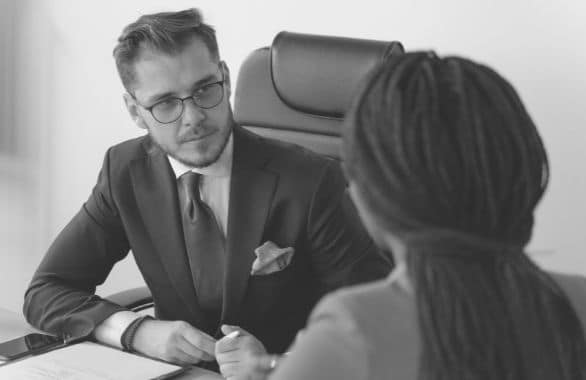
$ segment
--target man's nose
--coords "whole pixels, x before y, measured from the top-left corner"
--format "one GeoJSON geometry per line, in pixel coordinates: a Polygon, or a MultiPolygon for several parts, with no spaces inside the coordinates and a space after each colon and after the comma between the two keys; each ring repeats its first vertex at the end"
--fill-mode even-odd
{"type": "Polygon", "coordinates": [[[184,111],[183,110],[182,120],[183,124],[190,124],[197,125],[206,118],[204,110],[197,106],[194,101],[192,97],[183,101],[184,111]]]}

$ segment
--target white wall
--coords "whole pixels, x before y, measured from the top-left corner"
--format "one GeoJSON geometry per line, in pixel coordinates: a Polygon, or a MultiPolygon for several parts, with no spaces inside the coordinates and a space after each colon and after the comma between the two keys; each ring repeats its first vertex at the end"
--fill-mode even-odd
{"type": "MultiPolygon", "coordinates": [[[[49,243],[87,198],[96,178],[107,146],[142,133],[130,121],[122,102],[122,90],[110,53],[122,28],[143,13],[197,6],[217,29],[221,52],[235,77],[241,63],[248,53],[257,47],[269,45],[274,35],[280,30],[402,41],[408,50],[434,48],[441,54],[456,54],[468,56],[492,65],[516,86],[540,129],[550,155],[553,175],[550,187],[538,212],[534,239],[530,245],[540,263],[549,268],[586,274],[586,239],[582,221],[585,215],[586,176],[585,172],[586,114],[586,2],[582,0],[443,0],[362,1],[344,6],[342,2],[300,0],[283,4],[273,0],[254,0],[235,2],[166,0],[86,1],[62,0],[21,0],[17,15],[16,83],[16,125],[27,138],[20,161],[27,165],[17,181],[0,173],[0,184],[11,207],[7,213],[0,213],[0,236],[13,237],[10,251],[0,250],[0,297],[3,308],[20,309],[21,294],[49,243]],[[27,208],[31,210],[23,222],[22,214],[27,208]],[[26,192],[24,183],[32,184],[26,192]]],[[[102,294],[141,284],[138,274],[130,261],[116,270],[101,290],[102,294]]]]}

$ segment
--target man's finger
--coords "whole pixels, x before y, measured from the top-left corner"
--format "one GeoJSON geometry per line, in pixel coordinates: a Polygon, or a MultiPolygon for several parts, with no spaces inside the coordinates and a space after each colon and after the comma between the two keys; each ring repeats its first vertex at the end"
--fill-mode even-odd
{"type": "Polygon", "coordinates": [[[193,360],[200,361],[200,360],[209,361],[214,360],[215,356],[208,353],[197,347],[187,340],[187,339],[183,338],[177,342],[177,347],[183,352],[187,355],[193,360]]]}
{"type": "Polygon", "coordinates": [[[176,346],[173,353],[167,358],[163,358],[167,361],[183,366],[196,364],[202,360],[195,358],[190,354],[183,351],[180,347],[176,346]]]}
{"type": "Polygon", "coordinates": [[[225,364],[220,364],[219,368],[221,373],[225,378],[229,378],[238,374],[240,366],[236,363],[227,363],[225,364]]]}
{"type": "Polygon", "coordinates": [[[220,364],[225,363],[237,362],[242,360],[243,359],[243,355],[241,351],[237,350],[234,350],[230,351],[224,352],[216,354],[216,359],[220,364]]]}
{"type": "Polygon", "coordinates": [[[235,331],[241,331],[239,330],[245,331],[240,328],[241,327],[230,325],[225,325],[225,324],[221,326],[221,330],[224,335],[229,335],[229,334],[234,332],[235,331]]]}
{"type": "Polygon", "coordinates": [[[256,356],[251,359],[252,365],[255,370],[264,371],[268,371],[272,370],[277,366],[280,356],[278,355],[262,355],[260,356],[256,356]]]}
{"type": "Polygon", "coordinates": [[[246,336],[248,335],[253,336],[253,334],[252,334],[243,328],[239,326],[231,325],[225,325],[225,324],[221,326],[221,331],[226,335],[228,335],[237,331],[239,336],[246,336]]]}
{"type": "Polygon", "coordinates": [[[214,357],[215,357],[215,350],[216,340],[208,335],[194,328],[186,330],[183,335],[184,339],[192,345],[214,357]]]}
{"type": "Polygon", "coordinates": [[[204,339],[208,340],[215,343],[216,339],[204,332],[190,325],[188,325],[189,328],[185,330],[190,334],[195,334],[200,337],[204,339]]]}
{"type": "Polygon", "coordinates": [[[230,336],[230,334],[229,334],[224,337],[216,342],[215,349],[217,353],[222,353],[231,351],[236,350],[239,348],[239,343],[240,337],[238,336],[230,336]]]}

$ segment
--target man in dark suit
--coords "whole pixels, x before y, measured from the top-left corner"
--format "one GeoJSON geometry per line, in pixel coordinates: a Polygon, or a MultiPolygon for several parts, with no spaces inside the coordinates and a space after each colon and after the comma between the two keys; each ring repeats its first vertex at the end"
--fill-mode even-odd
{"type": "Polygon", "coordinates": [[[213,360],[217,354],[223,373],[228,376],[236,370],[242,354],[249,352],[283,352],[303,325],[311,308],[322,294],[340,286],[376,279],[388,274],[389,264],[378,256],[350,206],[345,191],[345,183],[337,163],[296,146],[262,138],[234,124],[230,104],[230,75],[224,62],[220,60],[214,30],[203,22],[197,10],[147,15],[126,27],[114,51],[118,72],[127,91],[123,98],[135,123],[149,133],[109,148],[95,188],[79,212],[57,237],[36,272],[25,297],[24,312],[29,322],[38,328],[69,337],[92,336],[105,343],[182,364],[213,360]],[[146,319],[94,294],[96,286],[104,282],[114,264],[125,257],[130,250],[154,299],[157,319],[146,319]],[[234,330],[240,331],[223,345],[227,352],[215,352],[216,339],[234,330]]]}

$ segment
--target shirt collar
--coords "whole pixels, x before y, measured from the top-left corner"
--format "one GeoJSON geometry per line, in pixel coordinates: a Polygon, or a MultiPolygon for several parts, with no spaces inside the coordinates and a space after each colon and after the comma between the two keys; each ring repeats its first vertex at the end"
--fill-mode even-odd
{"type": "Polygon", "coordinates": [[[195,172],[205,176],[222,177],[228,177],[231,173],[233,157],[233,133],[231,133],[227,143],[219,158],[215,162],[208,166],[199,168],[190,167],[168,155],[167,157],[177,179],[178,177],[189,171],[195,172]]]}

